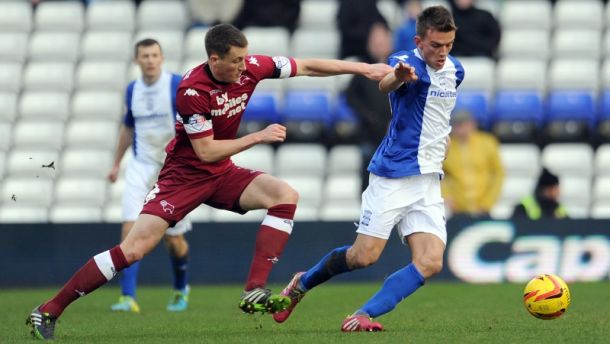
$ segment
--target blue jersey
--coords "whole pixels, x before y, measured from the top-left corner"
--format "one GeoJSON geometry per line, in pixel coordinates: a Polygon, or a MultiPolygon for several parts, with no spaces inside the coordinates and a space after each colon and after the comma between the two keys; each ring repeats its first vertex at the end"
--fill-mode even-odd
{"type": "Polygon", "coordinates": [[[400,60],[415,68],[418,80],[402,85],[396,90],[389,94],[392,112],[392,117],[389,129],[369,164],[368,170],[376,175],[389,178],[397,178],[414,175],[437,172],[442,174],[442,164],[446,153],[448,136],[451,130],[450,123],[450,115],[455,105],[458,87],[464,78],[464,70],[460,62],[452,56],[448,57],[442,69],[436,70],[426,65],[418,50],[402,51],[389,56],[389,65],[396,66],[400,60]]]}
{"type": "Polygon", "coordinates": [[[165,158],[165,146],[175,136],[176,96],[177,88],[182,78],[180,75],[162,72],[160,77],[153,85],[148,85],[140,78],[131,82],[128,86],[126,92],[126,112],[124,120],[125,125],[134,129],[134,137],[132,147],[135,159],[147,163],[162,164],[165,158]]]}

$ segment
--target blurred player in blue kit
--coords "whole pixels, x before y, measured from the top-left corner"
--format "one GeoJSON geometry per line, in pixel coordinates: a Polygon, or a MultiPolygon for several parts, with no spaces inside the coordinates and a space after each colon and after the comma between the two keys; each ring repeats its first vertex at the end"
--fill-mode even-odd
{"type": "Polygon", "coordinates": [[[391,311],[400,302],[418,289],[428,279],[441,271],[446,241],[446,234],[443,199],[441,195],[440,182],[443,175],[442,166],[449,141],[450,125],[450,115],[455,105],[458,87],[464,78],[464,70],[460,62],[449,54],[455,38],[456,28],[451,13],[443,6],[433,6],[425,9],[417,18],[416,48],[410,51],[400,51],[390,56],[389,63],[395,68],[379,82],[379,89],[389,95],[393,115],[388,131],[369,164],[369,185],[362,195],[361,215],[355,242],[350,246],[335,248],[307,271],[296,274],[282,293],[292,299],[290,307],[273,315],[276,322],[285,322],[306,292],[336,275],[369,266],[378,260],[395,225],[401,239],[411,250],[412,262],[386,278],[380,290],[362,306],[344,320],[341,327],[343,332],[372,331],[382,331],[384,326],[372,319],[391,311]]]}
{"type": "MultiPolygon", "coordinates": [[[[135,44],[135,62],[140,68],[142,76],[129,84],[126,91],[126,114],[119,134],[114,163],[107,177],[113,184],[118,178],[121,160],[130,145],[133,151],[133,158],[129,161],[125,176],[126,180],[122,203],[122,240],[126,237],[142,209],[144,200],[156,180],[165,159],[165,147],[175,134],[176,98],[177,87],[183,76],[162,71],[163,57],[162,48],[156,40],[144,39],[135,44]]],[[[183,234],[191,229],[191,223],[186,219],[177,223],[166,231],[164,239],[169,251],[174,281],[174,292],[167,307],[167,311],[182,311],[187,309],[189,289],[187,282],[188,244],[183,234]]],[[[136,301],[137,278],[140,262],[136,262],[124,270],[120,281],[122,294],[118,302],[110,307],[114,311],[119,311],[139,313],[140,308],[136,301]]]]}

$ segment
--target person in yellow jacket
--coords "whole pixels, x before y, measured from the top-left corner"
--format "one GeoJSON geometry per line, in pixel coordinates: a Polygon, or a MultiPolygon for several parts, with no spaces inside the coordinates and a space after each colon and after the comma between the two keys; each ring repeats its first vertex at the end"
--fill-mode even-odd
{"type": "Polygon", "coordinates": [[[477,124],[471,113],[467,111],[459,111],[452,115],[451,121],[452,125],[451,142],[443,168],[445,173],[445,177],[442,184],[443,197],[452,214],[457,215],[464,215],[475,218],[488,217],[490,210],[499,198],[504,178],[504,169],[500,158],[497,139],[493,136],[478,129],[477,124]]]}
{"type": "Polygon", "coordinates": [[[553,219],[559,219],[568,218],[568,214],[565,208],[559,203],[560,193],[560,189],[559,178],[548,170],[544,168],[538,179],[534,195],[528,196],[522,199],[520,204],[515,207],[513,214],[513,219],[523,219],[538,220],[542,218],[553,219]]]}

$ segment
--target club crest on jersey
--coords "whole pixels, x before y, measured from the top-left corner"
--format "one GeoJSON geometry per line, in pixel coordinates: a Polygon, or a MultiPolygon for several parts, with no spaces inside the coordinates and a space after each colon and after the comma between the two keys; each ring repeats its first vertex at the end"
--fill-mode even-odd
{"type": "Polygon", "coordinates": [[[251,56],[248,61],[249,63],[257,66],[260,67],[258,60],[255,58],[257,57],[251,56]]]}
{"type": "Polygon", "coordinates": [[[169,214],[173,214],[175,207],[171,204],[165,200],[161,200],[160,203],[160,204],[162,207],[163,211],[169,213],[169,214]]]}

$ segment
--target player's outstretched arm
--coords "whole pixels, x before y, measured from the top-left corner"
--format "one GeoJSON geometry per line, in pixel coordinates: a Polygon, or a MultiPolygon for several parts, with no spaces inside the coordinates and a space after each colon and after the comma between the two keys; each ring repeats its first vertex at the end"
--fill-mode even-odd
{"type": "Polygon", "coordinates": [[[108,175],[108,179],[113,183],[117,180],[120,168],[120,164],[124,155],[126,151],[133,141],[134,129],[123,124],[120,129],[118,141],[113,165],[108,175]]]}
{"type": "Polygon", "coordinates": [[[264,143],[268,143],[283,142],[286,137],[286,128],[279,124],[272,124],[264,129],[233,140],[215,140],[213,135],[195,139],[190,139],[193,148],[198,157],[202,162],[209,163],[216,162],[245,150],[257,144],[264,143]]]}
{"type": "Polygon", "coordinates": [[[331,76],[345,74],[357,74],[362,75],[372,80],[378,81],[393,70],[389,65],[381,63],[371,64],[330,59],[295,59],[297,70],[296,76],[331,76]]]}
{"type": "Polygon", "coordinates": [[[393,91],[399,88],[402,84],[406,82],[410,82],[414,81],[418,79],[417,75],[415,72],[415,68],[403,62],[399,62],[393,70],[392,70],[381,80],[379,84],[379,88],[381,92],[388,93],[393,91]]]}

